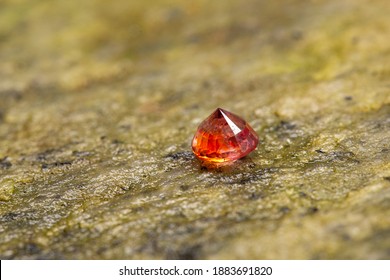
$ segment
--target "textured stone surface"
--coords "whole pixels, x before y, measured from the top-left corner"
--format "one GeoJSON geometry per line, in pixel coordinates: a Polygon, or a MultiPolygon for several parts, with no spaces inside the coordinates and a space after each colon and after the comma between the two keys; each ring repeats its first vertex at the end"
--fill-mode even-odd
{"type": "Polygon", "coordinates": [[[390,34],[389,1],[348,0],[344,1],[177,1],[93,1],[5,0],[0,3],[0,245],[0,258],[5,259],[155,259],[267,258],[318,259],[390,259],[390,63],[389,42],[390,34]],[[199,122],[218,106],[237,113],[250,123],[261,139],[258,150],[233,165],[214,170],[204,170],[192,154],[190,144],[199,122]]]}

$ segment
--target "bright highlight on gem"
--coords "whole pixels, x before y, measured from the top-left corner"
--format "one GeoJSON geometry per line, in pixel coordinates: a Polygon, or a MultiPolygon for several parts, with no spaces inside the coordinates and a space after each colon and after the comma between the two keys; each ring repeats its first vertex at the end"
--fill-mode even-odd
{"type": "Polygon", "coordinates": [[[206,119],[200,124],[192,142],[192,148],[195,155],[200,159],[204,161],[218,163],[223,162],[234,161],[247,155],[257,147],[258,143],[258,136],[246,121],[234,114],[223,109],[218,108],[206,119]]]}

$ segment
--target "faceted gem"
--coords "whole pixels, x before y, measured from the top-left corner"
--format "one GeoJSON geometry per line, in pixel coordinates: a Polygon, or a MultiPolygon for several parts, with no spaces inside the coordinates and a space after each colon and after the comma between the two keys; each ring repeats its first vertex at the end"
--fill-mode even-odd
{"type": "Polygon", "coordinates": [[[192,148],[195,155],[200,159],[204,161],[217,163],[230,161],[234,161],[247,155],[257,147],[258,143],[258,136],[246,121],[234,114],[223,109],[218,108],[206,119],[200,124],[192,142],[192,148]]]}

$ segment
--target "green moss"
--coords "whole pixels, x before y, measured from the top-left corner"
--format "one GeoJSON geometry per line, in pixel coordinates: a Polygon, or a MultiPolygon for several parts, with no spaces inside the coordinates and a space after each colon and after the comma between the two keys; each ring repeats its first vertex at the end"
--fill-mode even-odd
{"type": "Polygon", "coordinates": [[[14,192],[15,188],[15,184],[13,180],[9,179],[3,179],[0,183],[0,201],[5,201],[5,202],[10,200],[14,192]]]}

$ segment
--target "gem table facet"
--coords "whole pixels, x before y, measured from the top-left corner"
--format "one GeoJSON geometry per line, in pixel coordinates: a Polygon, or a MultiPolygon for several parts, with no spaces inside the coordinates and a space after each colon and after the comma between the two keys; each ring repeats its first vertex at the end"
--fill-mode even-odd
{"type": "Polygon", "coordinates": [[[204,161],[217,163],[237,160],[247,155],[257,147],[258,143],[258,136],[252,128],[246,121],[234,114],[223,109],[218,108],[206,119],[200,124],[192,142],[192,148],[195,155],[200,159],[204,161]]]}

